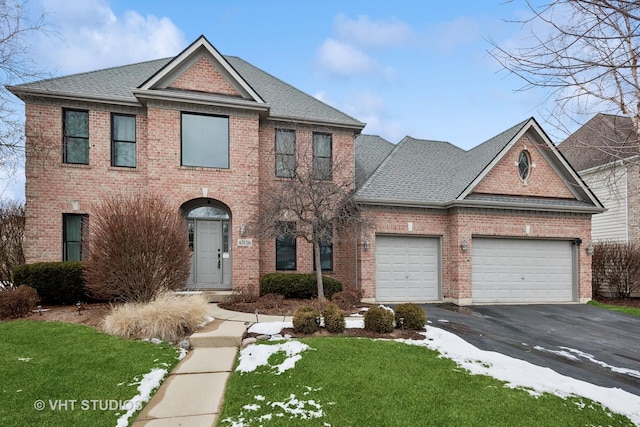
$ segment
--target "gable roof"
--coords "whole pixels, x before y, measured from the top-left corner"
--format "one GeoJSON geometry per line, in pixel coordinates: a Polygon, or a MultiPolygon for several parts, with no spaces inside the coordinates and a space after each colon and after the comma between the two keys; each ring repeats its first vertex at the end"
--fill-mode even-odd
{"type": "Polygon", "coordinates": [[[597,114],[561,143],[557,146],[576,170],[582,171],[632,157],[640,154],[638,140],[631,119],[627,117],[601,113],[597,114]]]}
{"type": "Polygon", "coordinates": [[[356,192],[356,198],[360,203],[371,204],[435,207],[495,205],[510,206],[526,209],[535,207],[549,209],[553,207],[562,210],[602,210],[602,205],[558,151],[534,119],[531,118],[521,122],[470,150],[466,151],[447,142],[416,139],[408,136],[403,139],[384,160],[376,170],[356,192]],[[471,195],[473,189],[525,133],[532,139],[549,148],[544,155],[556,171],[563,176],[576,196],[577,202],[568,203],[560,201],[536,199],[504,198],[499,201],[471,195]]]}
{"type": "Polygon", "coordinates": [[[395,145],[381,137],[376,135],[369,135],[361,134],[356,137],[354,144],[355,154],[355,174],[356,188],[359,188],[373,173],[390,153],[394,149],[395,145]]]}
{"type": "Polygon", "coordinates": [[[311,96],[237,57],[220,55],[209,43],[205,37],[201,37],[174,58],[167,58],[59,77],[7,87],[12,93],[24,99],[32,96],[136,106],[142,106],[145,97],[162,96],[171,99],[186,99],[191,102],[210,104],[237,105],[243,108],[257,109],[272,120],[291,120],[301,122],[350,128],[359,131],[364,128],[365,124],[311,96]],[[189,64],[203,55],[212,58],[225,77],[230,78],[242,94],[242,98],[211,94],[189,93],[185,91],[164,90],[165,82],[189,64]]]}

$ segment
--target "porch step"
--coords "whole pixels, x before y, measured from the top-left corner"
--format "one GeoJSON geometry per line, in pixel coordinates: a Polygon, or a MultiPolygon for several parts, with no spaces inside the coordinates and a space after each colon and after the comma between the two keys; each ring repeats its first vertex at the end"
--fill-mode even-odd
{"type": "Polygon", "coordinates": [[[242,341],[242,337],[246,329],[246,327],[243,322],[228,321],[216,319],[197,332],[191,335],[189,340],[193,348],[208,348],[231,347],[239,347],[242,341]]]}
{"type": "Polygon", "coordinates": [[[175,292],[175,294],[188,294],[199,293],[205,296],[209,303],[213,303],[228,302],[233,294],[233,291],[227,290],[209,290],[211,289],[203,290],[193,289],[188,291],[175,292]]]}

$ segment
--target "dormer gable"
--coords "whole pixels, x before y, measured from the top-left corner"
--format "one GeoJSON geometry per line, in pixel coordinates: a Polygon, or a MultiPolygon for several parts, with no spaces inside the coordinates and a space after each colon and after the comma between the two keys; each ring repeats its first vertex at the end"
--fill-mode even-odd
{"type": "Polygon", "coordinates": [[[155,73],[134,91],[135,96],[143,98],[160,93],[167,95],[173,92],[194,96],[205,95],[228,97],[234,98],[241,102],[261,105],[267,109],[267,104],[260,96],[227,60],[224,56],[217,51],[203,35],[199,38],[155,73]]]}

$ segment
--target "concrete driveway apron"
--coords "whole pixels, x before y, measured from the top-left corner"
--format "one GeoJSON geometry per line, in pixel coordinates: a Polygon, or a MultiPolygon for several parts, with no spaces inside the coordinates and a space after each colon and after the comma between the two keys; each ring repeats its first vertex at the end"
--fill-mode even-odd
{"type": "Polygon", "coordinates": [[[460,307],[447,304],[424,304],[424,308],[431,325],[454,333],[480,349],[497,352],[541,366],[548,367],[561,374],[605,387],[616,387],[640,396],[640,317],[626,315],[587,305],[505,305],[460,307]]]}

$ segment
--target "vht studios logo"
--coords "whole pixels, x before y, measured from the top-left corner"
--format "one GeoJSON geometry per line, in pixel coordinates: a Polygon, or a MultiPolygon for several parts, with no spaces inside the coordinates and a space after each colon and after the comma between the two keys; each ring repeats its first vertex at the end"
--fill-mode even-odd
{"type": "Polygon", "coordinates": [[[58,411],[73,411],[77,410],[90,411],[128,411],[132,409],[137,410],[143,409],[140,401],[105,399],[85,399],[81,400],[71,399],[58,399],[50,400],[36,400],[33,408],[39,411],[45,410],[58,411]]]}

